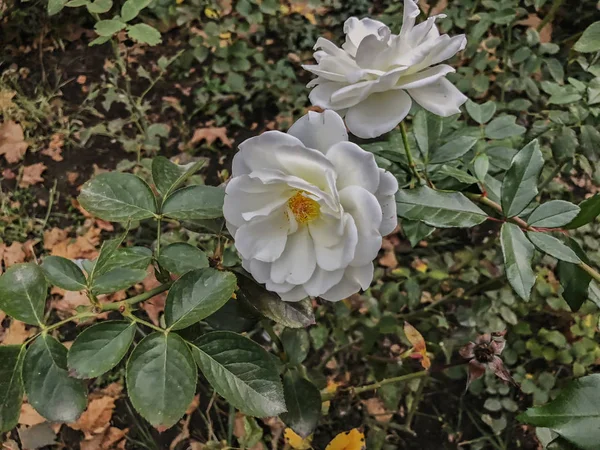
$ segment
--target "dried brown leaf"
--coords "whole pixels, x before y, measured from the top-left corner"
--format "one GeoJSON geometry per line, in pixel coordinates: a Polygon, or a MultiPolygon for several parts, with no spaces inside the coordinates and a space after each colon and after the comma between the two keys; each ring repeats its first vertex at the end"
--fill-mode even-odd
{"type": "Polygon", "coordinates": [[[16,163],[22,159],[27,149],[28,144],[24,139],[24,135],[22,126],[12,121],[8,121],[0,124],[0,155],[3,155],[7,162],[10,164],[16,163]]]}
{"type": "Polygon", "coordinates": [[[42,174],[48,167],[42,163],[37,163],[23,167],[23,172],[22,177],[19,183],[20,187],[24,188],[40,183],[44,181],[42,174]]]}

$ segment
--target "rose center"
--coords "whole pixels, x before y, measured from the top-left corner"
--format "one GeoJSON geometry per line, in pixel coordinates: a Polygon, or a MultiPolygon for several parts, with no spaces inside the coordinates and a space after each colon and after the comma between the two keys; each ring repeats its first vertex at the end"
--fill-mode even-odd
{"type": "Polygon", "coordinates": [[[299,191],[288,200],[288,205],[298,223],[304,224],[312,221],[318,217],[320,213],[320,206],[316,201],[305,195],[304,191],[299,191]]]}

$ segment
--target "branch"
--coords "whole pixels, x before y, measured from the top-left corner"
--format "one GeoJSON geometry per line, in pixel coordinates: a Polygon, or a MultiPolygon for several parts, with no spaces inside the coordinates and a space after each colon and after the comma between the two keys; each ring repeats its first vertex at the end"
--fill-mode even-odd
{"type": "MultiPolygon", "coordinates": [[[[471,199],[479,202],[487,206],[488,206],[502,214],[502,207],[488,198],[480,194],[467,193],[466,195],[471,199]]],[[[598,282],[600,282],[600,274],[598,271],[582,261],[577,265],[594,279],[598,282]]],[[[524,220],[517,217],[507,218],[507,220],[514,223],[518,225],[522,228],[529,231],[543,231],[531,226],[524,221],[524,220]]]]}
{"type": "Polygon", "coordinates": [[[102,312],[105,311],[109,311],[120,310],[127,307],[141,302],[149,299],[169,289],[174,282],[171,281],[146,292],[138,295],[118,302],[102,304],[100,308],[102,312]]]}

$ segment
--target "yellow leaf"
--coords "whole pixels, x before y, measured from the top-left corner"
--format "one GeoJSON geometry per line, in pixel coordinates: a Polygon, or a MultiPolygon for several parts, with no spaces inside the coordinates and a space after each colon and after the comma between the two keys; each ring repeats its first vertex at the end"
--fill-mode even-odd
{"type": "Polygon", "coordinates": [[[405,321],[404,326],[404,331],[407,338],[413,347],[415,353],[421,354],[421,364],[425,370],[431,368],[431,362],[429,357],[427,354],[426,344],[424,339],[420,332],[410,324],[405,321]]]}
{"type": "Polygon", "coordinates": [[[337,435],[330,443],[325,450],[366,450],[365,438],[363,433],[357,429],[353,429],[348,432],[343,432],[337,435]]]}
{"type": "Polygon", "coordinates": [[[215,19],[219,18],[219,13],[213,9],[206,7],[204,11],[205,15],[210,19],[215,19]]]}
{"type": "Polygon", "coordinates": [[[303,439],[290,428],[286,428],[284,432],[284,437],[286,441],[293,449],[298,450],[307,450],[311,449],[312,435],[304,439],[303,439]]]}

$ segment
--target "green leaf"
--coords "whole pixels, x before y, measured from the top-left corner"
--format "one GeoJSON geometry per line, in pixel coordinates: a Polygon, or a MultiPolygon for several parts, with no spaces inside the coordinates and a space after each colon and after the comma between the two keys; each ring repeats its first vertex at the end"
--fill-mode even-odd
{"type": "Polygon", "coordinates": [[[26,352],[23,365],[23,381],[28,400],[32,407],[45,418],[52,422],[75,422],[87,406],[87,388],[83,382],[69,376],[67,370],[67,349],[53,337],[45,333],[36,339],[26,352]]]}
{"type": "Polygon", "coordinates": [[[107,321],[91,326],[78,335],[68,353],[68,367],[70,375],[77,378],[92,378],[97,377],[107,372],[116,366],[126,354],[134,339],[136,327],[134,322],[116,321],[107,321]]]}
{"type": "Polygon", "coordinates": [[[232,296],[236,287],[236,278],[232,273],[219,271],[211,268],[205,268],[188,272],[175,282],[168,293],[165,308],[165,317],[166,325],[174,330],[183,329],[211,315],[224,305],[232,296]]]}
{"type": "MultiPolygon", "coordinates": [[[[592,279],[590,275],[576,264],[559,261],[557,267],[557,272],[560,283],[563,288],[562,296],[568,304],[573,312],[578,311],[582,305],[588,298],[589,295],[588,288],[592,279]]],[[[589,261],[584,252],[579,245],[574,239],[569,238],[566,243],[576,254],[582,261],[589,264],[589,261]]]]}
{"type": "Polygon", "coordinates": [[[490,160],[486,153],[481,153],[474,159],[473,164],[474,172],[478,180],[484,183],[489,170],[490,160]]]}
{"type": "Polygon", "coordinates": [[[478,182],[478,180],[465,171],[456,168],[452,166],[446,165],[442,165],[434,174],[440,174],[448,176],[462,183],[469,184],[474,184],[478,182]]]}
{"type": "Polygon", "coordinates": [[[21,372],[25,350],[25,346],[17,345],[2,345],[0,348],[0,380],[0,433],[8,432],[17,426],[20,415],[21,406],[23,397],[23,386],[21,372]]]}
{"type": "Polygon", "coordinates": [[[104,268],[104,272],[109,272],[116,269],[126,268],[131,269],[141,269],[146,270],[152,261],[152,252],[149,248],[138,246],[133,247],[123,248],[117,248],[109,257],[104,268]]]}
{"type": "Polygon", "coordinates": [[[37,265],[33,263],[12,265],[0,278],[0,309],[13,318],[31,325],[40,325],[44,323],[44,309],[47,293],[47,284],[42,269],[37,265]]]}
{"type": "Polygon", "coordinates": [[[119,222],[125,222],[129,220],[140,220],[152,217],[156,212],[155,198],[149,186],[141,179],[135,175],[118,172],[107,172],[99,175],[84,184],[78,199],[81,205],[92,214],[104,220],[119,222]]]}
{"type": "Polygon", "coordinates": [[[284,350],[288,358],[289,363],[293,365],[301,364],[306,358],[310,349],[310,341],[308,333],[305,329],[286,328],[281,335],[281,340],[283,344],[284,350]]]}
{"type": "Polygon", "coordinates": [[[152,164],[152,175],[153,181],[159,193],[166,197],[172,192],[179,187],[204,165],[205,161],[201,160],[196,162],[185,165],[179,165],[172,162],[168,159],[162,156],[158,156],[153,159],[152,164]]]}
{"type": "Polygon", "coordinates": [[[518,295],[524,300],[528,300],[536,278],[531,266],[534,253],[534,246],[527,239],[520,227],[511,223],[507,222],[502,225],[501,232],[501,243],[505,266],[505,271],[510,284],[518,295]]]}
{"type": "Polygon", "coordinates": [[[89,276],[87,281],[88,285],[93,285],[95,278],[102,275],[112,269],[111,264],[111,257],[115,254],[127,235],[128,231],[127,229],[126,231],[116,238],[104,241],[100,249],[99,254],[92,268],[89,272],[89,276]]]}
{"type": "Polygon", "coordinates": [[[309,326],[315,324],[315,318],[311,300],[307,298],[299,302],[285,302],[277,295],[267,290],[263,287],[244,275],[238,275],[238,285],[240,290],[240,294],[246,299],[248,303],[264,316],[288,328],[304,328],[309,326]]]}
{"type": "Polygon", "coordinates": [[[544,160],[537,140],[533,140],[519,151],[514,157],[502,183],[501,203],[502,203],[503,214],[507,217],[512,217],[521,213],[538,194],[538,179],[544,164],[544,160]]]}
{"type": "Polygon", "coordinates": [[[407,219],[424,221],[427,225],[440,228],[453,227],[471,227],[481,223],[486,220],[487,214],[459,192],[451,192],[437,191],[425,186],[409,190],[401,190],[396,194],[397,212],[400,217],[407,219]]]}
{"type": "Polygon", "coordinates": [[[582,96],[577,93],[562,92],[551,95],[548,101],[549,104],[562,105],[574,103],[582,99],[582,96]]]}
{"type": "Polygon", "coordinates": [[[107,37],[111,36],[115,34],[125,28],[126,24],[120,20],[114,19],[110,19],[108,20],[101,20],[96,23],[95,28],[96,33],[100,36],[107,37]]]}
{"type": "Polygon", "coordinates": [[[469,151],[474,146],[478,139],[470,136],[461,136],[438,148],[434,151],[429,161],[429,164],[438,164],[454,160],[459,158],[469,151]]]}
{"type": "Polygon", "coordinates": [[[115,269],[94,278],[94,283],[90,286],[95,295],[108,294],[116,292],[131,287],[131,286],[144,280],[148,275],[147,269],[140,269],[123,268],[119,269],[115,269]]]}
{"type": "Polygon", "coordinates": [[[468,100],[465,105],[468,113],[471,118],[479,124],[484,124],[488,122],[492,118],[496,111],[496,105],[493,101],[489,101],[483,104],[478,104],[468,100]]]}
{"type": "Polygon", "coordinates": [[[440,117],[434,114],[429,113],[421,108],[415,115],[413,119],[413,126],[412,130],[420,152],[425,159],[429,153],[429,149],[435,146],[442,133],[442,121],[440,117]]]}
{"type": "Polygon", "coordinates": [[[259,345],[247,338],[232,332],[219,331],[206,334],[197,339],[191,347],[195,360],[203,374],[215,390],[231,404],[245,414],[258,417],[276,416],[286,411],[282,385],[278,373],[278,369],[271,355],[259,345]]]}
{"type": "Polygon", "coordinates": [[[137,17],[139,13],[151,3],[151,0],[127,0],[123,5],[121,9],[121,19],[126,22],[128,22],[137,17]]]}
{"type": "Polygon", "coordinates": [[[321,415],[321,396],[319,390],[308,380],[300,375],[298,371],[288,371],[283,378],[283,386],[286,404],[288,411],[280,416],[284,423],[301,437],[306,439],[315,429],[321,415]]]}
{"type": "Polygon", "coordinates": [[[81,269],[74,263],[70,260],[62,257],[54,256],[49,256],[43,259],[43,262],[41,266],[49,283],[69,291],[79,291],[86,288],[86,279],[81,269]]]}
{"type": "Polygon", "coordinates": [[[416,221],[407,219],[403,219],[401,223],[402,230],[406,237],[410,242],[411,246],[414,247],[422,240],[431,235],[435,231],[435,227],[432,227],[420,221],[416,221]]]}
{"type": "Polygon", "coordinates": [[[541,251],[559,260],[577,264],[582,262],[575,252],[558,239],[546,233],[534,232],[527,232],[527,236],[532,243],[541,251]]]}
{"type": "Polygon", "coordinates": [[[595,195],[583,201],[579,206],[580,210],[577,216],[570,222],[564,228],[571,229],[575,229],[592,222],[600,215],[600,194],[595,194],[595,195]]]}
{"type": "Polygon", "coordinates": [[[158,259],[159,264],[167,270],[178,275],[182,275],[192,270],[205,268],[209,266],[208,258],[203,251],[196,247],[186,243],[178,242],[169,245],[162,250],[158,259]]]}
{"type": "Polygon", "coordinates": [[[64,6],[71,7],[76,7],[87,6],[90,2],[91,4],[90,0],[71,0],[64,6]]]}
{"type": "Polygon", "coordinates": [[[550,228],[560,227],[569,223],[577,216],[580,211],[578,206],[566,201],[558,200],[552,200],[537,207],[531,214],[528,219],[529,225],[537,227],[550,228]]]}
{"type": "Polygon", "coordinates": [[[253,329],[256,324],[261,318],[255,309],[250,306],[244,298],[231,298],[224,306],[204,320],[209,326],[215,330],[224,331],[231,331],[239,333],[247,332],[253,329]]]}
{"type": "Polygon", "coordinates": [[[591,53],[596,52],[600,50],[600,20],[592,24],[584,31],[582,35],[575,44],[573,48],[577,51],[583,53],[591,53]]]}
{"type": "Polygon", "coordinates": [[[49,16],[55,15],[59,13],[65,7],[67,0],[48,0],[47,11],[49,16]]]}
{"type": "Polygon", "coordinates": [[[198,375],[196,366],[190,350],[183,339],[175,333],[166,334],[155,332],[142,340],[133,351],[127,363],[126,378],[129,397],[136,410],[155,427],[163,430],[176,424],[183,415],[194,397],[198,375]]]}
{"type": "Polygon", "coordinates": [[[517,417],[520,421],[534,426],[550,428],[561,436],[565,440],[583,450],[596,450],[600,441],[600,374],[594,374],[571,381],[558,395],[554,400],[540,407],[531,408],[517,417]]]}
{"type": "Polygon", "coordinates": [[[485,128],[485,135],[490,139],[502,139],[525,134],[526,128],[516,124],[516,117],[509,115],[494,118],[485,128]]]}
{"type": "Polygon", "coordinates": [[[194,219],[211,219],[218,218],[223,216],[223,205],[225,192],[222,188],[198,185],[183,188],[176,191],[165,200],[162,210],[163,214],[175,219],[185,220],[194,219]]]}
{"type": "Polygon", "coordinates": [[[92,3],[87,4],[87,8],[89,13],[94,14],[102,14],[109,11],[113,5],[113,0],[96,0],[92,3]]]}
{"type": "Polygon", "coordinates": [[[154,46],[161,43],[161,35],[159,31],[155,28],[147,24],[143,23],[138,24],[127,27],[128,36],[132,39],[140,43],[147,44],[151,46],[154,46]]]}

